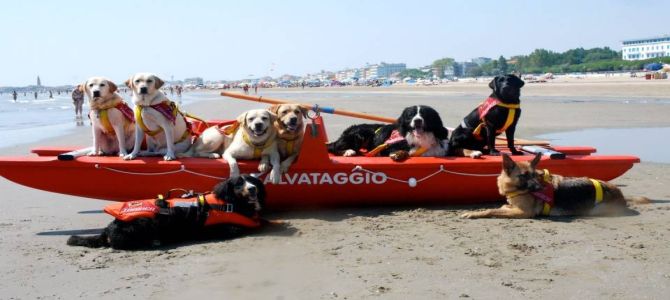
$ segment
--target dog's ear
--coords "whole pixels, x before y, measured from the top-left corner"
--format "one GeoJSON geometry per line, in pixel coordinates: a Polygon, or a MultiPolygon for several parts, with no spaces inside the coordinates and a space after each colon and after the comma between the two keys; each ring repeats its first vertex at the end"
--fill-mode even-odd
{"type": "Polygon", "coordinates": [[[132,91],[134,88],[133,77],[135,76],[132,76],[124,82],[127,87],[131,88],[132,91]]]}
{"type": "Polygon", "coordinates": [[[272,112],[275,114],[279,114],[279,110],[281,106],[281,104],[274,104],[268,109],[271,113],[272,112]]]}
{"type": "Polygon", "coordinates": [[[531,168],[535,169],[538,163],[540,162],[542,154],[540,153],[536,153],[536,155],[532,161],[530,163],[531,168]]]}
{"type": "Polygon", "coordinates": [[[272,111],[268,111],[268,113],[270,117],[271,123],[274,123],[278,118],[277,114],[273,113],[272,111]]]}
{"type": "Polygon", "coordinates": [[[248,112],[244,112],[237,117],[237,121],[240,126],[246,126],[246,117],[248,112]]]}
{"type": "Polygon", "coordinates": [[[158,77],[157,76],[153,76],[154,78],[155,83],[155,87],[156,89],[160,89],[164,84],[164,81],[158,77]]]}
{"type": "Polygon", "coordinates": [[[107,82],[109,85],[109,92],[112,93],[116,92],[118,89],[117,85],[113,82],[108,80],[107,82]]]}
{"type": "Polygon", "coordinates": [[[307,119],[308,109],[302,106],[299,106],[299,108],[304,118],[307,119]]]}
{"type": "Polygon", "coordinates": [[[496,78],[495,76],[489,84],[489,87],[495,92],[497,92],[497,80],[498,80],[500,76],[496,76],[496,78]]]}
{"type": "Polygon", "coordinates": [[[434,131],[435,138],[439,140],[444,140],[448,139],[448,136],[449,132],[445,127],[441,126],[434,131]]]}
{"type": "Polygon", "coordinates": [[[503,169],[507,175],[511,175],[512,173],[517,167],[516,163],[512,160],[510,156],[504,153],[502,154],[503,160],[502,158],[503,164],[503,169]]]}
{"type": "Polygon", "coordinates": [[[228,191],[228,182],[231,180],[225,180],[215,185],[212,192],[218,200],[226,200],[226,195],[228,191]]]}

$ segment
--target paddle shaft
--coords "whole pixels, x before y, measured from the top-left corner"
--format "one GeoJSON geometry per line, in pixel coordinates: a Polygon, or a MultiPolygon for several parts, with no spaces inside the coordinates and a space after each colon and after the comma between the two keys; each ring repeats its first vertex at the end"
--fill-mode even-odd
{"type": "Polygon", "coordinates": [[[349,111],[327,107],[318,106],[309,104],[299,103],[292,101],[279,99],[260,96],[253,96],[230,92],[224,92],[226,91],[220,93],[223,96],[253,101],[271,104],[299,104],[300,106],[313,111],[315,107],[321,112],[352,117],[388,123],[394,123],[396,119],[385,117],[356,112],[349,111]]]}
{"type": "MultiPolygon", "coordinates": [[[[327,107],[323,107],[309,104],[297,103],[293,101],[259,96],[254,96],[231,92],[221,92],[221,96],[225,96],[240,99],[271,104],[297,104],[307,109],[312,110],[317,107],[318,111],[333,114],[353,117],[388,123],[394,123],[396,119],[362,113],[349,111],[327,107]]],[[[548,141],[532,141],[516,138],[514,143],[517,145],[548,145],[548,141]]],[[[506,139],[499,137],[497,141],[506,141],[506,139]]],[[[507,144],[504,142],[500,142],[496,144],[507,144]]],[[[452,130],[454,129],[450,128],[448,129],[452,130]]]]}

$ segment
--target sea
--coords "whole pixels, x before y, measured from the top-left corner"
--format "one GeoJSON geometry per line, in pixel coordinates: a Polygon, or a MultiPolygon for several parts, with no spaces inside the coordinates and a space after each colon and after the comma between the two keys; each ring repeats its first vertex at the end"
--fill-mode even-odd
{"type": "MultiPolygon", "coordinates": [[[[88,118],[84,114],[84,120],[79,122],[76,120],[73,102],[69,93],[53,94],[53,98],[49,98],[49,93],[39,93],[36,99],[33,93],[29,92],[24,97],[23,93],[19,93],[17,101],[14,102],[11,93],[3,92],[0,96],[0,149],[11,146],[32,143],[42,140],[68,134],[79,126],[88,126],[88,118]]],[[[211,93],[198,92],[183,93],[181,97],[175,95],[170,98],[182,105],[204,100],[214,97],[211,93]]],[[[121,94],[127,103],[132,103],[129,94],[121,94]]],[[[84,104],[83,113],[88,114],[87,104],[84,104]]]]}

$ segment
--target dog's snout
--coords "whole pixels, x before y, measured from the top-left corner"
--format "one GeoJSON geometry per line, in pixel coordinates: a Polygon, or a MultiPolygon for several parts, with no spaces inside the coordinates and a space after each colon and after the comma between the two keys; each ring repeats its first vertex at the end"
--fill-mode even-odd
{"type": "Polygon", "coordinates": [[[257,130],[262,130],[263,128],[263,124],[261,123],[255,123],[254,125],[254,129],[257,130]]]}
{"type": "Polygon", "coordinates": [[[423,120],[421,119],[416,119],[414,120],[413,121],[414,127],[419,127],[423,126],[423,120]]]}
{"type": "Polygon", "coordinates": [[[101,95],[100,91],[93,91],[93,96],[96,97],[100,97],[101,95]]]}
{"type": "Polygon", "coordinates": [[[146,87],[141,87],[140,89],[140,93],[143,94],[148,94],[148,88],[146,87]]]}
{"type": "Polygon", "coordinates": [[[256,186],[251,185],[251,187],[250,185],[247,189],[250,194],[255,195],[257,193],[257,189],[256,186]]]}
{"type": "Polygon", "coordinates": [[[297,117],[292,117],[289,119],[289,123],[292,125],[295,125],[297,123],[298,119],[297,117]]]}

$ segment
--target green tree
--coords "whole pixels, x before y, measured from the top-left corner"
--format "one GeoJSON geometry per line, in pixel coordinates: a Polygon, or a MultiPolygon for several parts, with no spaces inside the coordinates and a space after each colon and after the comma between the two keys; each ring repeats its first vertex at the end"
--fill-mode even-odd
{"type": "Polygon", "coordinates": [[[508,72],[508,67],[507,60],[501,55],[498,60],[497,62],[498,68],[501,74],[507,74],[508,72]]]}
{"type": "Polygon", "coordinates": [[[434,61],[431,66],[438,69],[438,73],[440,78],[443,77],[445,66],[453,66],[455,62],[456,61],[452,58],[445,57],[434,61]]]}
{"type": "Polygon", "coordinates": [[[429,76],[430,72],[424,72],[418,69],[406,69],[402,71],[401,70],[400,74],[400,78],[404,78],[409,77],[416,79],[423,78],[429,76]]]}

